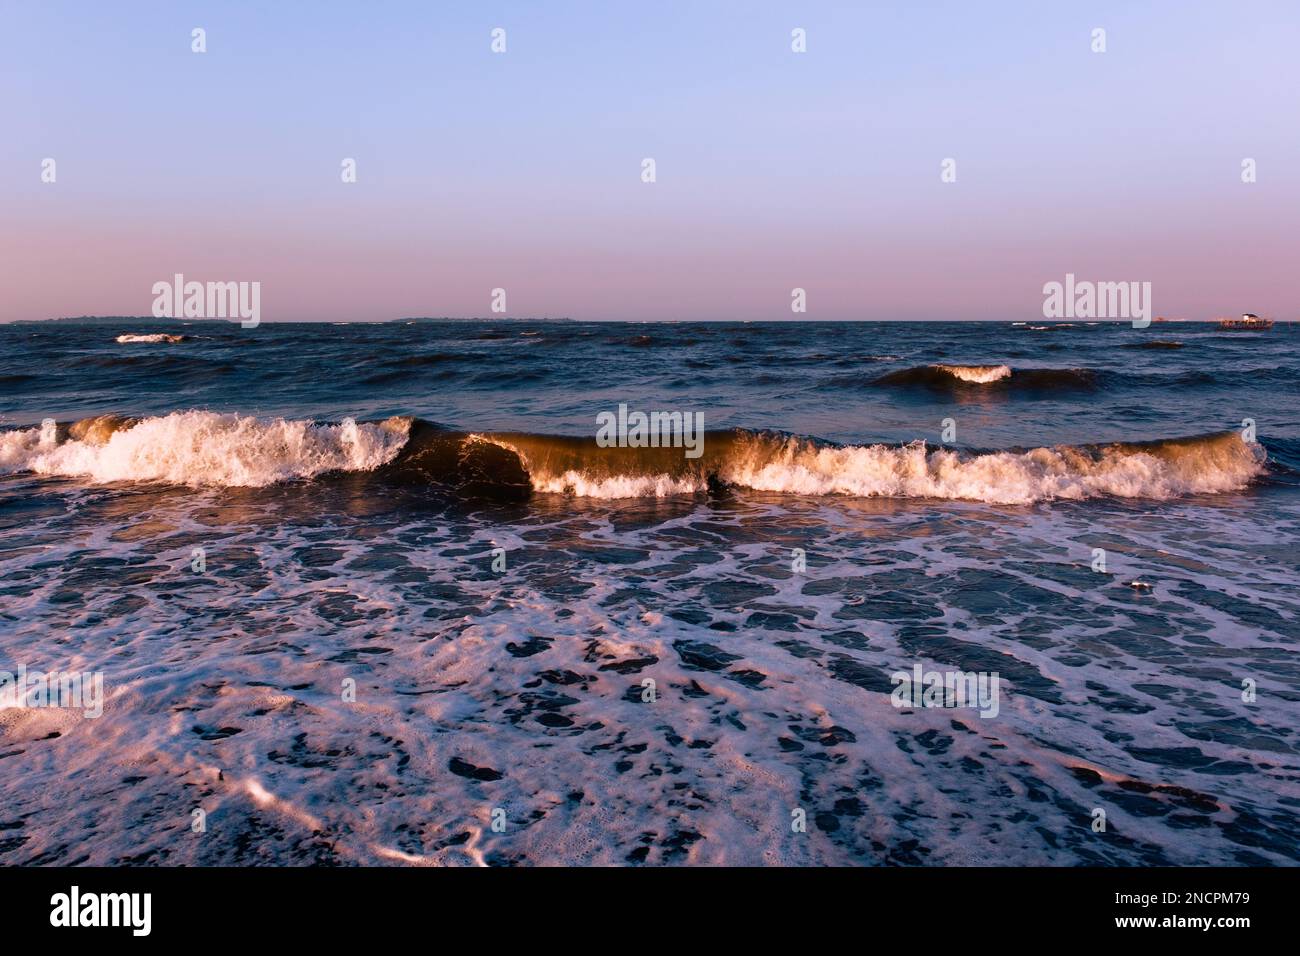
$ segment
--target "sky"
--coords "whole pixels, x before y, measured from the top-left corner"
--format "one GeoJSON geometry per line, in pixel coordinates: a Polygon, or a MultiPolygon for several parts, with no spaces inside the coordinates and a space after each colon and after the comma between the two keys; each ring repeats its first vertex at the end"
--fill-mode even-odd
{"type": "Polygon", "coordinates": [[[0,0],[0,321],[79,315],[149,315],[158,280],[260,281],[263,321],[356,321],[421,316],[491,316],[492,289],[506,289],[506,316],[626,320],[1033,319],[1042,315],[1044,284],[1065,278],[1151,282],[1154,314],[1195,320],[1246,311],[1297,319],[1300,188],[1300,5],[1295,0],[1216,2],[796,2],[681,0],[621,2],[78,2],[0,0]],[[807,312],[791,313],[792,289],[805,289],[807,312]],[[193,28],[206,30],[206,53],[191,51],[193,28]],[[806,53],[791,51],[793,29],[806,30],[806,53]],[[342,182],[343,159],[356,160],[357,182],[342,182]],[[1256,182],[1241,182],[1245,158],[1255,160],[1256,182]],[[505,30],[505,53],[492,52],[493,29],[505,30]],[[655,182],[642,182],[643,159],[655,160],[655,182]],[[43,160],[55,160],[55,182],[42,182],[43,160]],[[956,181],[941,181],[944,160],[955,160],[956,181]],[[1105,29],[1105,53],[1094,52],[1093,29],[1105,29]]]}

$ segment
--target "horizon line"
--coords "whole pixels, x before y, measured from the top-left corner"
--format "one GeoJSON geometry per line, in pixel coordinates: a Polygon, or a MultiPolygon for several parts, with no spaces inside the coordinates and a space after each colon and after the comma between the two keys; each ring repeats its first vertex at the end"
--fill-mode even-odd
{"type": "MultiPolygon", "coordinates": [[[[459,322],[561,322],[607,324],[788,324],[809,323],[844,324],[886,323],[891,324],[960,324],[1035,323],[1062,325],[1095,324],[1131,324],[1132,319],[1120,318],[1048,319],[939,319],[844,318],[718,319],[710,318],[684,319],[580,319],[564,316],[403,316],[390,318],[338,320],[332,319],[261,319],[259,325],[319,324],[328,325],[459,322]]],[[[37,319],[14,319],[0,320],[3,325],[24,324],[128,321],[163,323],[241,325],[240,319],[204,318],[177,318],[137,315],[107,315],[60,316],[37,319]]],[[[1209,324],[1241,317],[1234,315],[1199,319],[1156,317],[1150,320],[1150,324],[1209,324]]],[[[1298,319],[1272,319],[1276,323],[1293,324],[1298,319]]]]}

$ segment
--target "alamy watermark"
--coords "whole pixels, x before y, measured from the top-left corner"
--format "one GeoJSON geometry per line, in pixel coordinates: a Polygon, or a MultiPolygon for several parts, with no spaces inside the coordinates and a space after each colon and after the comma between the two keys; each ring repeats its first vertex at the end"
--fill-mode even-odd
{"type": "Polygon", "coordinates": [[[1124,281],[1118,282],[1096,282],[1076,279],[1074,273],[1067,273],[1064,283],[1053,281],[1046,283],[1042,289],[1044,296],[1043,314],[1045,318],[1120,319],[1131,319],[1134,328],[1145,328],[1151,324],[1151,282],[1124,281]]]}
{"type": "Polygon", "coordinates": [[[131,929],[134,937],[150,936],[152,893],[83,893],[77,885],[73,885],[68,893],[56,893],[51,898],[50,926],[58,928],[97,927],[123,927],[131,929]]]}
{"type": "Polygon", "coordinates": [[[100,717],[103,712],[103,672],[57,672],[29,671],[25,665],[20,665],[16,673],[0,669],[0,707],[53,708],[81,709],[84,717],[91,719],[100,717]]]}
{"type": "Polygon", "coordinates": [[[155,318],[190,318],[211,319],[240,318],[241,328],[256,328],[260,322],[260,281],[239,281],[211,282],[185,281],[184,275],[177,272],[170,283],[165,280],[154,283],[151,291],[155,297],[151,312],[155,318]]]}
{"type": "Polygon", "coordinates": [[[996,717],[999,712],[999,674],[995,672],[927,671],[918,662],[911,673],[900,671],[891,674],[891,682],[896,685],[891,695],[891,701],[896,708],[976,708],[982,718],[996,717]]]}
{"type": "Polygon", "coordinates": [[[617,412],[605,411],[595,416],[598,427],[596,442],[599,447],[655,448],[664,447],[683,447],[685,458],[698,458],[703,454],[704,426],[702,412],[629,411],[626,403],[620,403],[617,412]]]}

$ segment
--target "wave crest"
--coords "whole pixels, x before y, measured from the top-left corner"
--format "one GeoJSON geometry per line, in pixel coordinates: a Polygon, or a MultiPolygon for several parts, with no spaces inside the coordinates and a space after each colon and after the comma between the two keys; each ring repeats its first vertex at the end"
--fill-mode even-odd
{"type": "Polygon", "coordinates": [[[785,494],[965,500],[1014,505],[1061,499],[1074,500],[1105,496],[1158,499],[1240,490],[1265,471],[1267,457],[1259,443],[1247,443],[1235,432],[1149,442],[1046,447],[978,452],[931,447],[920,441],[905,445],[841,445],[782,433],[735,430],[706,433],[701,457],[688,459],[680,448],[602,448],[589,438],[514,433],[468,434],[407,417],[365,424],[350,419],[334,424],[190,411],[143,419],[105,415],[76,422],[0,432],[0,471],[87,478],[95,482],[160,481],[192,486],[254,487],[342,472],[371,472],[385,482],[441,489],[460,497],[522,500],[537,492],[605,499],[671,496],[738,488],[785,494]]]}
{"type": "Polygon", "coordinates": [[[1001,380],[1011,376],[1012,370],[1005,365],[964,366],[954,365],[936,365],[935,368],[965,382],[972,383],[985,384],[1001,380]]]}
{"type": "Polygon", "coordinates": [[[787,494],[968,500],[1002,504],[1024,504],[1053,499],[1083,499],[1103,496],[1164,498],[1239,490],[1264,471],[1265,454],[1258,444],[1246,444],[1236,432],[1144,443],[1049,447],[978,453],[931,447],[920,441],[902,446],[883,445],[840,446],[805,438],[739,430],[706,435],[702,459],[684,460],[679,449],[632,449],[596,448],[592,442],[537,436],[497,436],[489,439],[518,454],[535,490],[598,498],[657,497],[710,490],[722,485],[787,494]]]}
{"type": "Polygon", "coordinates": [[[872,384],[879,386],[925,387],[942,390],[972,386],[996,386],[1002,388],[1049,391],[1054,390],[1091,389],[1097,385],[1097,374],[1090,369],[1014,369],[1005,365],[960,365],[936,364],[903,369],[888,373],[875,379],[872,384]]]}
{"type": "Polygon", "coordinates": [[[137,343],[180,343],[188,340],[188,336],[177,334],[167,334],[163,333],[147,334],[124,333],[117,336],[115,340],[118,344],[137,343]]]}

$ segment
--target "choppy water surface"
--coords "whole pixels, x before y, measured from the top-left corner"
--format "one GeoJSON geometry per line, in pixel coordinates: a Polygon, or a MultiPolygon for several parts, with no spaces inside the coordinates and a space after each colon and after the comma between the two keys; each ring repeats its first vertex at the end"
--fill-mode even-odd
{"type": "Polygon", "coordinates": [[[1293,329],[1227,334],[1205,326],[822,325],[525,323],[509,322],[239,327],[126,320],[113,324],[0,326],[0,668],[103,671],[107,701],[97,720],[63,709],[0,705],[0,863],[758,863],[1293,864],[1300,860],[1298,619],[1300,358],[1293,329]],[[709,432],[701,458],[594,448],[595,415],[618,406],[702,412],[709,432]],[[893,707],[890,674],[915,667],[998,673],[1000,711],[893,707]],[[207,833],[192,833],[192,809],[207,811],[207,833]],[[791,832],[791,811],[802,809],[808,832],[791,832]],[[940,445],[944,419],[952,419],[957,441],[940,445]]]}

